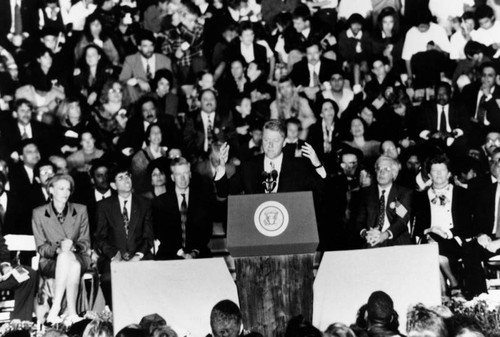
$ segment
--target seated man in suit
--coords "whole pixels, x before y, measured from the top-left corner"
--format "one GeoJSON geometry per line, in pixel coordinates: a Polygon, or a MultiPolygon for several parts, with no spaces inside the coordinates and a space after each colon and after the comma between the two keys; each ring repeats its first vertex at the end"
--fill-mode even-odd
{"type": "Polygon", "coordinates": [[[361,189],[360,202],[355,222],[359,235],[365,240],[365,247],[371,248],[384,246],[403,245],[411,243],[409,231],[407,226],[410,219],[412,194],[411,190],[405,188],[394,184],[394,182],[399,172],[399,165],[397,161],[387,156],[382,156],[377,159],[375,166],[377,184],[361,189]]]}
{"type": "Polygon", "coordinates": [[[38,162],[40,161],[41,157],[38,146],[33,139],[25,139],[20,144],[17,151],[20,155],[18,163],[12,165],[10,169],[10,188],[12,192],[21,195],[26,195],[33,187],[33,185],[37,185],[38,183],[35,178],[34,169],[38,162]]]}
{"type": "Polygon", "coordinates": [[[216,93],[210,89],[206,89],[200,92],[200,99],[201,107],[199,111],[192,112],[187,118],[183,135],[185,149],[188,157],[193,160],[199,160],[207,157],[212,143],[216,141],[225,142],[230,142],[235,141],[235,130],[232,115],[225,115],[220,111],[217,110],[217,102],[216,93]]]}
{"type": "Polygon", "coordinates": [[[215,209],[215,196],[212,181],[204,177],[198,176],[192,176],[190,163],[186,159],[181,157],[173,160],[170,165],[171,175],[175,188],[166,190],[168,191],[153,200],[153,217],[155,236],[161,243],[155,259],[159,260],[184,259],[211,257],[211,252],[207,246],[212,233],[213,214],[215,209]]]}
{"type": "Polygon", "coordinates": [[[498,131],[500,127],[500,86],[495,82],[498,78],[498,71],[496,65],[490,62],[485,62],[480,67],[479,71],[480,77],[480,81],[468,85],[464,87],[460,96],[460,101],[466,109],[471,120],[471,144],[476,145],[481,144],[487,132],[492,131],[498,131]]]}
{"type": "Polygon", "coordinates": [[[151,257],[150,251],[153,241],[152,219],[150,201],[132,193],[132,184],[131,175],[126,167],[116,167],[110,175],[111,187],[118,193],[97,203],[97,229],[95,237],[95,248],[100,256],[98,264],[101,275],[101,284],[107,304],[111,306],[111,288],[110,263],[129,262],[140,261],[151,257]]]}
{"type": "Polygon", "coordinates": [[[132,55],[126,56],[119,78],[119,80],[126,83],[132,99],[135,102],[142,94],[151,92],[151,88],[150,83],[154,78],[156,71],[163,69],[172,70],[171,60],[163,54],[155,53],[155,47],[156,39],[152,32],[144,30],[138,36],[138,52],[132,55]]]}
{"type": "Polygon", "coordinates": [[[421,105],[421,112],[415,122],[418,134],[418,138],[422,140],[437,139],[441,141],[450,150],[450,155],[457,156],[465,155],[466,145],[466,134],[469,128],[469,119],[465,110],[461,105],[454,104],[450,101],[451,95],[451,86],[445,82],[439,82],[435,87],[436,97],[435,101],[426,102],[421,105]]]}
{"type": "Polygon", "coordinates": [[[339,66],[336,61],[326,59],[321,57],[322,55],[321,46],[319,41],[311,41],[306,44],[306,58],[298,62],[294,65],[290,76],[295,84],[299,86],[299,91],[302,91],[310,101],[315,101],[317,95],[321,90],[321,84],[329,81],[334,69],[339,66]]]}
{"type": "Polygon", "coordinates": [[[490,160],[490,175],[478,179],[481,186],[479,191],[476,186],[471,186],[471,195],[474,197],[468,198],[472,204],[472,225],[467,232],[467,238],[472,238],[472,240],[463,244],[463,259],[466,296],[471,298],[480,294],[487,292],[486,279],[482,262],[487,260],[498,252],[498,239],[500,239],[499,208],[500,185],[498,181],[500,178],[500,149],[495,149],[490,160]]]}
{"type": "Polygon", "coordinates": [[[54,153],[58,145],[54,146],[53,141],[51,143],[50,135],[45,124],[33,119],[33,107],[32,103],[25,99],[17,99],[14,105],[13,121],[2,126],[3,132],[8,149],[9,156],[16,162],[22,154],[17,150],[22,140],[30,139],[37,144],[41,153],[45,156],[54,153]]]}

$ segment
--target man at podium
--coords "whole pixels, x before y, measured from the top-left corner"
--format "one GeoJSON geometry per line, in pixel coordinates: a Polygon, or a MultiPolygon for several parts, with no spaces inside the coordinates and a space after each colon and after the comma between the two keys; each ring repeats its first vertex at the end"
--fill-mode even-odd
{"type": "Polygon", "coordinates": [[[295,158],[282,153],[286,136],[286,129],[284,123],[278,120],[270,120],[263,126],[263,144],[264,154],[259,155],[241,164],[240,168],[231,179],[226,178],[225,165],[228,159],[229,147],[226,143],[221,148],[221,157],[220,164],[216,171],[215,179],[218,196],[223,198],[230,194],[250,194],[307,191],[313,191],[317,200],[324,187],[324,183],[327,177],[326,171],[316,154],[312,146],[306,143],[301,148],[303,158],[295,158]]]}

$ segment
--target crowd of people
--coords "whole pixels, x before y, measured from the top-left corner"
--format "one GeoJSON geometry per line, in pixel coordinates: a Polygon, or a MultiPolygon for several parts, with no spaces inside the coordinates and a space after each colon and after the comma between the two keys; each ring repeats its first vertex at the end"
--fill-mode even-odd
{"type": "MultiPolygon", "coordinates": [[[[213,256],[209,248],[214,222],[226,224],[227,200],[229,194],[312,191],[320,241],[318,252],[437,242],[443,295],[470,298],[487,291],[483,263],[500,249],[500,86],[498,59],[500,44],[500,6],[495,1],[449,0],[408,1],[392,0],[141,0],[0,0],[0,219],[2,235],[18,234],[34,235],[44,287],[52,287],[46,320],[50,323],[80,321],[77,299],[82,273],[96,267],[107,304],[112,308],[110,264],[132,261],[205,258],[213,256]]],[[[33,308],[30,302],[39,283],[11,280],[0,284],[0,289],[17,288],[13,318],[32,319],[33,308]]],[[[29,264],[30,253],[22,253],[12,264],[4,240],[0,240],[1,272],[7,280],[18,264],[29,264]]],[[[26,266],[24,272],[35,278],[35,272],[26,266]]]]}

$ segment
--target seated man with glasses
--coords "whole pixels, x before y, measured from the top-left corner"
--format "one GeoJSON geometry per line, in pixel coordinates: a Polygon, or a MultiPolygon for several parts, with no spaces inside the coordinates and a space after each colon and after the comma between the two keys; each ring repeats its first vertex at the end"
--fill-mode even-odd
{"type": "Polygon", "coordinates": [[[408,228],[408,223],[410,219],[412,198],[412,191],[394,183],[399,172],[400,166],[396,160],[390,157],[382,156],[376,160],[375,167],[377,184],[361,189],[360,201],[355,222],[358,231],[360,235],[365,241],[365,247],[367,248],[411,244],[410,234],[408,228]]]}
{"type": "Polygon", "coordinates": [[[476,179],[469,188],[471,193],[469,198],[472,208],[472,225],[468,232],[468,238],[463,246],[463,257],[465,284],[467,295],[471,298],[482,293],[486,293],[487,289],[484,269],[482,266],[482,261],[487,261],[491,256],[495,255],[500,248],[500,216],[499,212],[500,194],[500,187],[499,183],[500,175],[500,148],[496,148],[493,152],[490,161],[490,174],[476,179]]]}
{"type": "Polygon", "coordinates": [[[111,308],[111,287],[110,262],[114,263],[131,261],[133,262],[151,258],[150,250],[153,243],[153,236],[151,206],[150,201],[133,193],[131,175],[126,167],[117,167],[112,170],[110,176],[110,185],[116,194],[97,202],[97,230],[95,236],[95,246],[100,257],[98,263],[99,270],[101,275],[101,285],[106,302],[111,308]]]}

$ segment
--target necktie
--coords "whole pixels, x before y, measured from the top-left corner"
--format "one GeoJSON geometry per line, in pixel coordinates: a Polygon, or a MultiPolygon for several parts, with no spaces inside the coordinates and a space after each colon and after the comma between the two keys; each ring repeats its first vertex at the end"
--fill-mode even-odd
{"type": "Polygon", "coordinates": [[[314,87],[319,86],[320,83],[319,78],[319,77],[316,71],[313,70],[313,75],[312,73],[313,81],[313,85],[314,87]]]}
{"type": "Polygon", "coordinates": [[[182,196],[182,200],[180,208],[181,218],[182,241],[182,247],[185,248],[186,244],[186,232],[187,214],[188,208],[185,196],[185,192],[180,195],[182,196]]]}
{"type": "Polygon", "coordinates": [[[146,68],[146,75],[148,80],[151,80],[152,79],[152,75],[150,67],[149,61],[147,61],[146,68]]]}
{"type": "Polygon", "coordinates": [[[484,108],[484,104],[486,101],[486,96],[483,94],[480,99],[477,110],[477,119],[480,124],[483,125],[485,124],[486,114],[486,109],[484,108]]]}
{"type": "Polygon", "coordinates": [[[127,238],[128,238],[129,226],[129,217],[126,206],[128,201],[129,200],[125,200],[123,206],[122,214],[123,218],[125,233],[127,238]]]}
{"type": "Polygon", "coordinates": [[[22,140],[24,140],[28,138],[29,138],[27,132],[26,127],[24,126],[22,126],[22,131],[23,131],[21,136],[22,140]]]}
{"type": "Polygon", "coordinates": [[[208,121],[207,130],[207,139],[208,147],[207,151],[209,150],[211,145],[213,141],[213,124],[212,119],[210,115],[208,115],[207,123],[208,121]]]}
{"type": "Polygon", "coordinates": [[[446,127],[447,122],[445,113],[444,106],[443,106],[441,111],[440,122],[440,126],[439,131],[443,133],[447,133],[447,125],[446,127]]]}
{"type": "Polygon", "coordinates": [[[23,30],[22,19],[21,12],[20,1],[16,1],[15,7],[14,10],[14,34],[22,34],[23,30]]]}
{"type": "Polygon", "coordinates": [[[379,211],[377,221],[377,226],[379,230],[383,230],[382,229],[384,225],[385,215],[385,190],[382,190],[382,193],[379,199],[379,211]]]}

